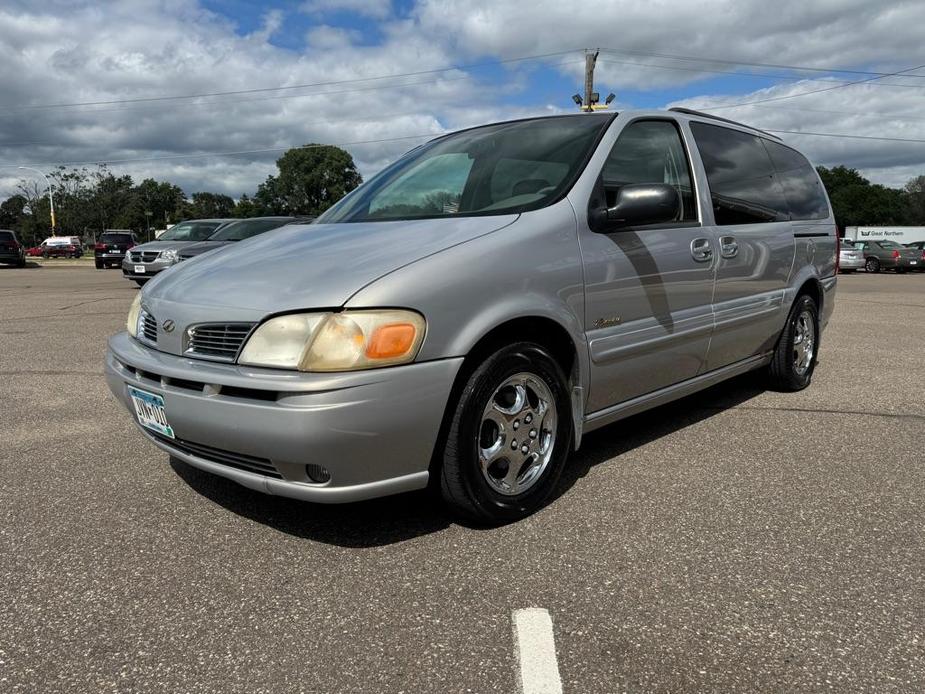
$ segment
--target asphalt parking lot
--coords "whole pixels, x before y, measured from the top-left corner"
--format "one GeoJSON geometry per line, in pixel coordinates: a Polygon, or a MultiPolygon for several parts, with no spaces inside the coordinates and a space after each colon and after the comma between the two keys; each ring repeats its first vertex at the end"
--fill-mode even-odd
{"type": "Polygon", "coordinates": [[[122,328],[135,288],[116,271],[51,267],[20,270],[0,268],[0,509],[0,692],[513,692],[519,687],[511,614],[520,608],[543,607],[551,617],[564,692],[749,691],[923,692],[925,684],[925,275],[843,275],[812,388],[794,395],[765,392],[760,379],[750,375],[586,436],[552,504],[526,521],[495,529],[472,528],[450,519],[423,493],[346,506],[315,506],[259,494],[178,464],[145,441],[110,395],[101,371],[106,338],[122,328]]]}

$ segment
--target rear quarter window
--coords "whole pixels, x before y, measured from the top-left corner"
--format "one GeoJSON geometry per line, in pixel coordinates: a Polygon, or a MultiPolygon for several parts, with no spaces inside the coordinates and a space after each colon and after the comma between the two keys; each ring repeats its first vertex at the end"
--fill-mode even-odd
{"type": "Polygon", "coordinates": [[[790,219],[790,211],[770,158],[759,137],[750,133],[693,121],[690,127],[703,162],[710,190],[716,225],[732,225],[786,221],[790,219]]]}
{"type": "Polygon", "coordinates": [[[100,238],[100,242],[105,243],[132,243],[132,236],[129,234],[117,234],[103,233],[100,238]]]}
{"type": "Polygon", "coordinates": [[[784,191],[793,220],[805,220],[824,219],[829,216],[827,199],[822,185],[816,172],[806,158],[798,152],[784,145],[764,138],[763,143],[767,150],[784,191]]]}
{"type": "Polygon", "coordinates": [[[11,241],[15,240],[15,236],[14,236],[13,232],[0,230],[0,240],[5,241],[11,241]]]}

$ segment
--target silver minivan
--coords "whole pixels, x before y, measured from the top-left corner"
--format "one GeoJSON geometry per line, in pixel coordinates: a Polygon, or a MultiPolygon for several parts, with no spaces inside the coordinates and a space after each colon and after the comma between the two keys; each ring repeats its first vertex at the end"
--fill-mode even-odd
{"type": "Polygon", "coordinates": [[[413,150],[334,205],[311,226],[295,225],[186,262],[145,285],[130,309],[126,331],[111,338],[105,364],[108,383],[148,439],[173,458],[263,492],[318,502],[347,502],[432,486],[455,511],[484,523],[506,522],[527,515],[545,503],[584,433],[748,371],[764,369],[773,388],[794,392],[810,385],[823,328],[833,311],[836,280],[836,227],[824,189],[808,159],[773,135],[706,114],[677,110],[563,115],[485,125],[443,136],[413,150]]]}

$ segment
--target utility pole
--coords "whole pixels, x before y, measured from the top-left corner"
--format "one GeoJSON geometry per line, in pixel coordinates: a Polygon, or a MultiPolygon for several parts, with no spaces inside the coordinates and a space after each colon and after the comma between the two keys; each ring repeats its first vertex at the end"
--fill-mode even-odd
{"type": "Polygon", "coordinates": [[[599,51],[586,51],[585,60],[585,80],[584,93],[583,110],[590,112],[593,110],[593,99],[592,101],[594,71],[599,51]]]}

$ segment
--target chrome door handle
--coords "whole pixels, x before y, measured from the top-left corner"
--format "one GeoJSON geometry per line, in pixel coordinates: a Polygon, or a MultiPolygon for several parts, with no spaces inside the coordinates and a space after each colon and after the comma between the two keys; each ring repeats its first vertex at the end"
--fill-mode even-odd
{"type": "Polygon", "coordinates": [[[735,237],[729,236],[724,236],[720,238],[721,257],[726,258],[731,258],[736,256],[738,251],[738,245],[735,237]]]}
{"type": "Polygon", "coordinates": [[[710,240],[707,238],[696,238],[691,241],[690,248],[691,254],[694,260],[700,262],[705,262],[711,260],[713,253],[710,244],[710,240]]]}

